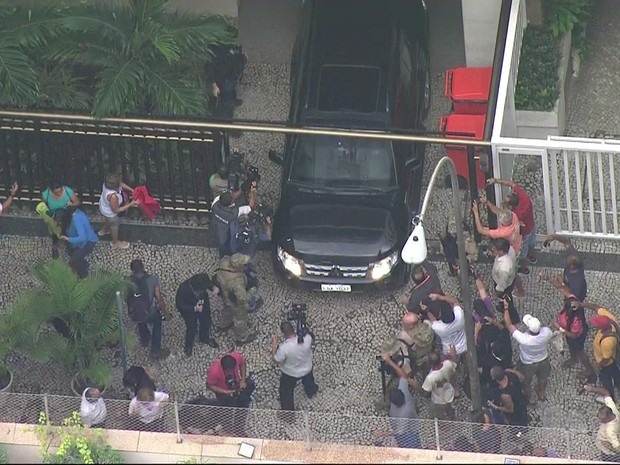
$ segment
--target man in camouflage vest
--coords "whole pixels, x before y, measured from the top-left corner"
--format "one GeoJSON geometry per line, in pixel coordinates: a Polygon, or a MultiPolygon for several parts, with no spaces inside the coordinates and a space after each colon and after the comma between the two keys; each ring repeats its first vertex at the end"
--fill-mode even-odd
{"type": "Polygon", "coordinates": [[[218,282],[221,288],[221,294],[224,305],[220,321],[220,328],[226,329],[232,328],[235,341],[239,345],[251,342],[256,338],[256,332],[250,333],[249,317],[248,316],[250,295],[247,290],[248,281],[245,270],[245,267],[249,262],[251,258],[246,255],[236,253],[231,256],[225,256],[221,259],[217,273],[218,282]]]}
{"type": "MultiPolygon", "coordinates": [[[[406,312],[402,319],[402,324],[401,328],[396,335],[390,338],[383,347],[383,351],[391,354],[393,358],[397,358],[402,357],[402,369],[409,377],[413,378],[416,373],[422,373],[423,377],[428,371],[427,363],[427,355],[433,350],[434,334],[429,324],[420,320],[417,314],[410,312],[406,312]]],[[[391,376],[387,386],[386,392],[390,392],[391,389],[395,387],[399,380],[398,376],[391,376]]]]}

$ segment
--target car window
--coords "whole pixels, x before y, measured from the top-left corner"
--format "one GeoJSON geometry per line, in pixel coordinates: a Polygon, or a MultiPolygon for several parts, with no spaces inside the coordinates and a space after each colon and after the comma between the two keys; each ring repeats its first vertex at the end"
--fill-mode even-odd
{"type": "Polygon", "coordinates": [[[372,113],[377,111],[377,106],[381,73],[379,67],[365,66],[358,66],[326,65],[321,68],[319,82],[318,110],[327,112],[344,111],[351,112],[372,113]]]}
{"type": "Polygon", "coordinates": [[[301,136],[298,140],[294,150],[294,154],[290,176],[290,180],[328,187],[369,187],[388,188],[396,186],[394,156],[391,142],[386,140],[359,139],[353,138],[341,138],[326,136],[301,136]]]}

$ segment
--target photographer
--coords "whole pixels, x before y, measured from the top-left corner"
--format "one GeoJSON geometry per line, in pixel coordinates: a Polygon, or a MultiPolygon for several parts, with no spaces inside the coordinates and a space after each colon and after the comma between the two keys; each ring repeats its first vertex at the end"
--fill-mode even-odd
{"type": "Polygon", "coordinates": [[[247,377],[247,362],[244,356],[239,352],[232,350],[214,361],[209,369],[207,377],[207,387],[214,392],[218,401],[221,406],[230,407],[248,408],[251,400],[251,396],[256,387],[254,382],[247,377]]]}
{"type": "Polygon", "coordinates": [[[319,388],[314,379],[312,357],[312,348],[313,336],[308,332],[299,338],[293,326],[289,321],[281,322],[280,328],[285,339],[280,345],[278,336],[274,336],[273,340],[272,351],[274,359],[280,366],[281,374],[279,388],[279,393],[282,410],[295,410],[294,405],[294,390],[299,380],[301,380],[305,392],[308,398],[312,398],[318,392],[319,388]]]}
{"type": "Polygon", "coordinates": [[[234,253],[231,242],[231,227],[232,223],[237,222],[240,215],[248,215],[256,205],[256,182],[253,182],[249,191],[249,200],[248,205],[237,206],[237,200],[240,196],[241,188],[234,192],[227,191],[215,198],[212,204],[212,208],[211,227],[217,244],[220,258],[234,253]]]}

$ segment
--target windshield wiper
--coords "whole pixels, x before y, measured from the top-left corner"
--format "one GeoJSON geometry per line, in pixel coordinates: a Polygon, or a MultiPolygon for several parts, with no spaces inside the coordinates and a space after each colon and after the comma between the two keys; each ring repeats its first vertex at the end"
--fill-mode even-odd
{"type": "Polygon", "coordinates": [[[329,186],[333,188],[339,189],[341,188],[345,190],[364,191],[369,191],[383,193],[387,193],[392,192],[398,188],[394,186],[386,187],[380,187],[368,185],[351,184],[341,183],[335,183],[329,186]]]}
{"type": "Polygon", "coordinates": [[[335,188],[324,185],[318,185],[310,182],[290,180],[289,184],[294,186],[299,187],[305,190],[308,190],[314,193],[321,193],[335,190],[333,189],[335,188]]]}

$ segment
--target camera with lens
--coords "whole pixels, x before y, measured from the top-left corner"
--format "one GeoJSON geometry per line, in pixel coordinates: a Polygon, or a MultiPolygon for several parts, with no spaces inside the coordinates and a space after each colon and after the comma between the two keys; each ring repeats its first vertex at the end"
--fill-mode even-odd
{"type": "Polygon", "coordinates": [[[289,307],[287,307],[286,319],[289,321],[296,321],[296,328],[297,340],[299,344],[303,343],[305,336],[309,333],[314,340],[314,335],[310,330],[307,323],[307,305],[304,303],[291,303],[289,307]]]}
{"type": "Polygon", "coordinates": [[[226,384],[228,389],[236,392],[236,393],[232,395],[237,395],[238,388],[238,384],[233,374],[226,374],[225,379],[226,384]]]}

